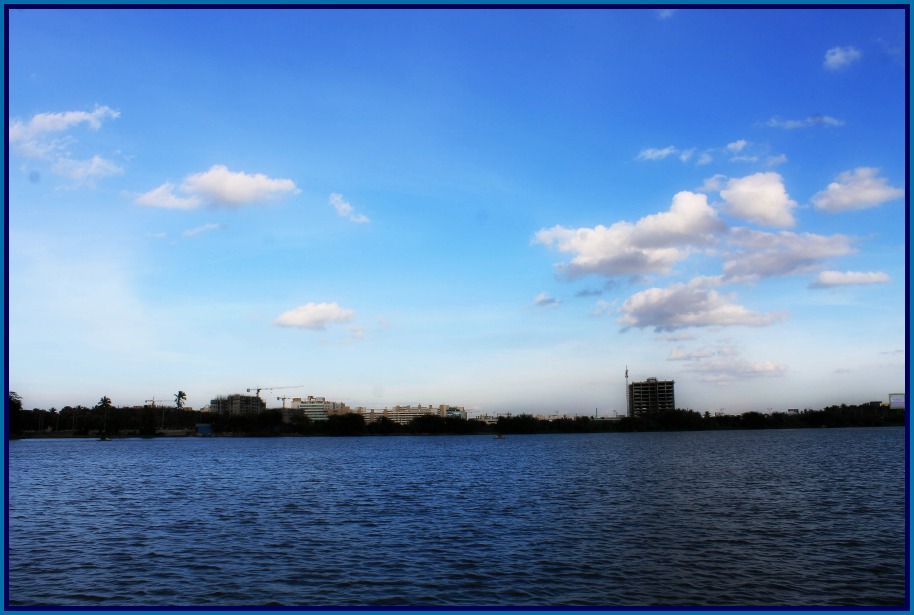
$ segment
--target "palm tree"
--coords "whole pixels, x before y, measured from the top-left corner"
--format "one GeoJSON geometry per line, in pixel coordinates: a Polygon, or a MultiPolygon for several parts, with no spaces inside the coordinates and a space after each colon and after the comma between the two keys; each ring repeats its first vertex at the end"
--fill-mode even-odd
{"type": "Polygon", "coordinates": [[[179,409],[183,408],[186,397],[186,392],[178,390],[180,391],[175,395],[175,400],[176,408],[179,409]]]}

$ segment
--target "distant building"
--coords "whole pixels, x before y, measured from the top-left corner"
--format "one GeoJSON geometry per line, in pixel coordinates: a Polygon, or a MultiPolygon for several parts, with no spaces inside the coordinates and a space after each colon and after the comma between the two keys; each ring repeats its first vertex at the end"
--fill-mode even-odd
{"type": "Polygon", "coordinates": [[[416,406],[395,406],[389,409],[378,410],[359,407],[351,411],[362,415],[367,423],[372,423],[382,418],[386,418],[399,424],[405,425],[415,418],[428,415],[439,416],[443,418],[467,418],[467,413],[464,407],[453,406],[445,404],[437,406],[424,406],[420,405],[416,406]]]}
{"type": "Polygon", "coordinates": [[[283,411],[283,418],[285,422],[290,422],[292,416],[305,416],[314,421],[323,421],[328,420],[330,416],[346,414],[351,410],[345,403],[329,401],[322,397],[309,396],[301,398],[292,398],[289,408],[283,411]]]}
{"type": "Polygon", "coordinates": [[[675,410],[674,381],[661,381],[653,377],[641,382],[633,382],[628,385],[628,417],[634,417],[652,413],[675,410]]]}
{"type": "Polygon", "coordinates": [[[210,401],[210,411],[234,416],[258,414],[266,409],[266,404],[260,397],[240,394],[234,394],[226,396],[220,396],[210,401]]]}

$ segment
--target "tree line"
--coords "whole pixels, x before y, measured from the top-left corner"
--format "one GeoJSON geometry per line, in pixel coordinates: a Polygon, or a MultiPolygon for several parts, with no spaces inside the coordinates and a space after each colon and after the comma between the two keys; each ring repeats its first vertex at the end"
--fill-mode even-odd
{"type": "Polygon", "coordinates": [[[752,411],[736,415],[713,415],[688,409],[681,409],[613,420],[598,420],[585,415],[548,421],[526,414],[499,417],[495,423],[433,415],[419,416],[404,426],[385,417],[367,424],[362,415],[354,413],[330,416],[328,420],[314,420],[302,415],[294,415],[285,423],[282,410],[274,409],[250,415],[233,415],[189,410],[183,407],[184,392],[177,393],[174,406],[116,407],[106,395],[93,408],[82,406],[25,410],[20,396],[12,391],[9,395],[8,437],[61,436],[86,437],[90,435],[126,436],[131,435],[151,437],[169,431],[196,433],[198,424],[210,425],[208,430],[217,435],[289,435],[312,436],[526,434],[707,430],[722,429],[765,429],[820,427],[888,426],[905,424],[905,411],[872,404],[830,406],[819,410],[806,409],[795,413],[764,413],[752,411]]]}

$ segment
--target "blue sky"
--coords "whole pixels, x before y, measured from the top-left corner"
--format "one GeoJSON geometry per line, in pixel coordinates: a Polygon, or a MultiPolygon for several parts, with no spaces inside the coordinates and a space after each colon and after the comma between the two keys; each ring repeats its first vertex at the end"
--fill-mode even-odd
{"type": "Polygon", "coordinates": [[[27,408],[93,404],[104,394],[123,406],[186,391],[191,407],[254,386],[298,386],[263,396],[312,394],[367,407],[449,403],[482,412],[622,413],[625,377],[675,379],[679,407],[737,412],[883,400],[905,384],[905,16],[902,10],[644,10],[16,10],[9,13],[9,378],[27,408]]]}

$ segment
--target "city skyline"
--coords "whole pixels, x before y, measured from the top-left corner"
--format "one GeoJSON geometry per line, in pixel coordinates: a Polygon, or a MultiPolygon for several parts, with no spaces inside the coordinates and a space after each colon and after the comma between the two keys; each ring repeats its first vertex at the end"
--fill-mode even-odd
{"type": "Polygon", "coordinates": [[[28,408],[94,404],[103,394],[124,407],[185,390],[189,407],[201,408],[217,395],[302,384],[300,392],[367,408],[447,402],[474,412],[624,412],[626,378],[676,380],[676,405],[701,411],[812,408],[882,399],[906,387],[906,62],[904,9],[609,9],[572,10],[32,9],[9,11],[8,208],[9,386],[28,408]]]}

